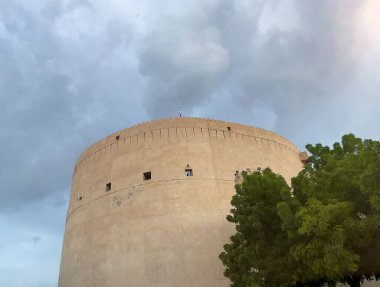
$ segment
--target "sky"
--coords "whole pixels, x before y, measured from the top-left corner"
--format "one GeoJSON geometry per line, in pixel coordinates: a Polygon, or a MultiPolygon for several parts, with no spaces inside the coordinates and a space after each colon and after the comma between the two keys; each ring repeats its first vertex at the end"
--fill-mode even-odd
{"type": "Polygon", "coordinates": [[[168,0],[0,0],[0,286],[45,287],[57,286],[64,227],[72,174],[76,159],[87,146],[115,131],[144,121],[167,117],[176,117],[180,108],[185,116],[206,117],[252,125],[274,131],[291,140],[302,150],[306,144],[319,142],[331,145],[347,132],[365,138],[380,140],[380,1],[376,0],[265,0],[186,0],[182,1],[168,0]]]}

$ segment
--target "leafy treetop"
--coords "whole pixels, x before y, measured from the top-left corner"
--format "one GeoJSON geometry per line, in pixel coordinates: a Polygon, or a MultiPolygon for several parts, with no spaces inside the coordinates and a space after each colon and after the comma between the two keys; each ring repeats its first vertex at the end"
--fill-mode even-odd
{"type": "Polygon", "coordinates": [[[306,146],[310,154],[309,163],[293,180],[291,189],[281,176],[272,172],[269,168],[249,175],[244,173],[244,182],[236,187],[236,193],[233,197],[231,213],[226,219],[236,225],[236,234],[231,237],[231,243],[224,246],[225,251],[219,255],[226,268],[225,274],[231,281],[233,287],[267,286],[319,286],[326,283],[331,284],[338,282],[347,283],[351,286],[360,286],[361,280],[380,277],[380,142],[371,140],[363,140],[351,134],[342,137],[341,143],[335,143],[332,148],[320,144],[306,146]]]}

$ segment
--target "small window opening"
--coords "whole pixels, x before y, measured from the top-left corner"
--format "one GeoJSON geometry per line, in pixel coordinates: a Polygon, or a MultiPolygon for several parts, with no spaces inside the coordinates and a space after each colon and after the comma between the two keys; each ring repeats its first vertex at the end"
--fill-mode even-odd
{"type": "Polygon", "coordinates": [[[111,189],[111,183],[112,182],[106,184],[106,191],[110,191],[111,189]]]}
{"type": "Polygon", "coordinates": [[[151,172],[150,171],[148,172],[144,172],[143,175],[143,179],[146,180],[150,180],[151,178],[151,172]]]}
{"type": "Polygon", "coordinates": [[[236,184],[242,183],[241,182],[241,178],[240,174],[238,170],[235,171],[235,176],[234,180],[236,184]]]}
{"type": "Polygon", "coordinates": [[[192,169],[185,169],[185,176],[193,176],[193,172],[192,169]]]}
{"type": "Polygon", "coordinates": [[[83,196],[81,196],[80,195],[79,200],[82,200],[83,198],[83,196]]]}
{"type": "Polygon", "coordinates": [[[227,130],[230,131],[231,131],[231,127],[227,127],[227,130]]]}
{"type": "Polygon", "coordinates": [[[116,138],[117,141],[120,140],[120,135],[117,135],[116,138]]]}

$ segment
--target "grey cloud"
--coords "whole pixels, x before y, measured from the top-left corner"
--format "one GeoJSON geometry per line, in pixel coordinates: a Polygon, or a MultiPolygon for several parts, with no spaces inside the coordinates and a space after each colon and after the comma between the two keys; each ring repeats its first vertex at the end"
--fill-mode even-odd
{"type": "Polygon", "coordinates": [[[122,128],[143,119],[144,115],[140,108],[137,95],[140,88],[138,73],[134,71],[136,65],[129,65],[129,51],[132,37],[130,24],[112,15],[101,19],[96,16],[102,12],[82,1],[66,6],[58,0],[55,7],[41,7],[35,11],[11,1],[5,2],[0,13],[0,59],[1,63],[0,76],[0,102],[2,106],[0,133],[1,145],[0,194],[8,200],[0,200],[0,213],[23,208],[26,204],[30,204],[53,194],[58,202],[67,203],[63,199],[69,189],[72,169],[79,154],[86,146],[118,128],[122,128]],[[96,28],[96,33],[87,36],[91,27],[96,28]],[[128,105],[134,105],[135,109],[127,111],[128,105]]]}
{"type": "Polygon", "coordinates": [[[139,54],[140,72],[145,76],[147,84],[143,100],[148,113],[154,117],[164,116],[168,114],[172,114],[182,106],[190,109],[201,104],[213,91],[228,67],[229,63],[228,53],[221,45],[219,32],[215,27],[209,26],[202,15],[192,15],[184,19],[172,16],[167,16],[160,19],[160,26],[149,33],[144,40],[142,50],[139,54]]]}
{"type": "MultiPolygon", "coordinates": [[[[268,103],[277,115],[278,120],[275,124],[274,128],[282,133],[293,136],[305,127],[305,123],[320,120],[320,111],[324,111],[325,120],[329,119],[339,121],[336,115],[341,113],[339,106],[336,102],[348,83],[357,73],[356,67],[360,62],[360,55],[356,55],[356,50],[360,44],[355,36],[356,24],[352,20],[362,4],[356,1],[350,1],[343,6],[336,2],[332,3],[327,1],[312,1],[307,3],[303,1],[297,1],[296,10],[300,23],[296,30],[283,32],[277,29],[269,32],[259,45],[251,47],[250,51],[255,51],[253,55],[247,57],[247,66],[242,66],[243,75],[239,75],[240,86],[244,89],[242,97],[242,102],[247,105],[259,105],[263,102],[268,103]]],[[[335,124],[341,125],[342,121],[335,124]]]]}
{"type": "Polygon", "coordinates": [[[228,110],[232,104],[245,113],[250,114],[252,123],[259,122],[260,112],[257,107],[269,108],[276,116],[271,128],[298,139],[298,134],[307,129],[305,122],[320,121],[320,111],[324,110],[325,121],[332,121],[333,131],[345,122],[344,108],[339,103],[346,90],[347,85],[357,74],[361,58],[362,39],[357,35],[356,18],[364,2],[348,1],[342,6],[340,2],[322,1],[295,1],[293,16],[297,25],[288,31],[276,25],[265,31],[261,31],[261,19],[265,9],[278,10],[280,3],[276,1],[264,2],[214,1],[209,5],[205,5],[202,10],[190,5],[185,19],[165,14],[156,19],[154,28],[147,34],[139,57],[140,70],[145,77],[147,85],[144,94],[144,104],[149,114],[153,117],[165,115],[181,107],[191,114],[196,111],[201,114],[219,114],[209,110],[217,107],[228,110]],[[200,51],[187,56],[187,50],[200,51]],[[202,35],[206,31],[213,31],[203,39],[202,35]],[[182,55],[186,55],[186,61],[178,60],[182,55]],[[207,49],[211,46],[218,49],[207,49]],[[201,108],[207,105],[207,110],[201,108]],[[210,59],[212,53],[214,58],[210,59]]]}
{"type": "Polygon", "coordinates": [[[177,10],[173,12],[168,11],[155,20],[143,40],[142,47],[139,57],[140,71],[146,79],[146,88],[144,92],[144,103],[148,113],[153,117],[157,117],[171,114],[179,108],[184,108],[189,115],[197,108],[207,103],[215,94],[222,96],[224,89],[234,89],[237,84],[234,79],[235,69],[240,71],[246,63],[249,50],[249,42],[256,37],[260,15],[264,7],[264,1],[256,1],[255,4],[245,6],[237,1],[210,1],[184,7],[186,14],[173,15],[177,10]]]}

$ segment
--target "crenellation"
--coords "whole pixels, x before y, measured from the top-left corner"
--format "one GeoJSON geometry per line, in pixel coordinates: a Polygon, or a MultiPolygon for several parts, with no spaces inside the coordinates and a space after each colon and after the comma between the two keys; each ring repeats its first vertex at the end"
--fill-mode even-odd
{"type": "Polygon", "coordinates": [[[172,144],[177,143],[177,130],[178,129],[171,127],[167,129],[169,130],[168,137],[169,143],[172,144]]]}
{"type": "Polygon", "coordinates": [[[244,145],[251,144],[250,137],[248,134],[243,134],[242,137],[243,137],[243,141],[244,145]]]}
{"type": "MultiPolygon", "coordinates": [[[[195,123],[200,120],[205,121],[212,125],[213,124],[219,126],[223,125],[224,129],[228,126],[232,125],[236,128],[246,130],[252,130],[255,136],[258,134],[268,134],[268,131],[260,128],[246,126],[244,125],[217,120],[205,119],[189,117],[187,118],[168,118],[157,121],[149,121],[139,124],[133,126],[129,128],[124,129],[114,133],[108,137],[113,137],[119,134],[121,137],[123,133],[127,138],[128,132],[133,133],[137,132],[142,131],[147,127],[152,127],[157,126],[161,122],[165,122],[168,126],[172,126],[177,125],[179,120],[195,123]]],[[[274,132],[270,132],[270,137],[276,138],[276,142],[277,141],[281,142],[286,145],[288,144],[292,145],[292,144],[283,137],[274,132]]],[[[90,150],[106,143],[105,142],[106,138],[95,143],[88,148],[84,153],[88,150],[90,150]]],[[[292,146],[293,150],[296,147],[292,146]]]]}
{"type": "Polygon", "coordinates": [[[134,134],[136,135],[132,135],[130,138],[131,144],[130,146],[131,148],[137,145],[138,141],[138,134],[134,134]]]}
{"type": "Polygon", "coordinates": [[[194,136],[195,140],[199,142],[203,142],[203,138],[202,129],[203,128],[197,127],[192,128],[194,129],[194,136]]]}
{"type": "Polygon", "coordinates": [[[195,118],[180,118],[179,121],[184,123],[181,125],[177,124],[176,128],[174,124],[178,118],[171,118],[173,119],[154,121],[149,121],[147,129],[141,129],[145,124],[140,124],[117,132],[98,142],[88,148],[80,157],[77,163],[78,167],[88,160],[96,156],[98,152],[104,149],[111,151],[117,149],[122,148],[126,148],[126,142],[130,146],[136,148],[141,145],[166,144],[177,142],[193,142],[202,139],[202,142],[209,140],[208,138],[216,138],[219,140],[234,140],[239,143],[244,144],[250,144],[263,145],[264,148],[271,148],[275,143],[279,145],[281,151],[296,153],[294,145],[282,137],[276,134],[259,128],[246,126],[238,124],[221,121],[211,120],[205,120],[209,124],[207,128],[201,127],[204,120],[195,118]],[[163,128],[154,129],[149,131],[150,128],[158,127],[163,123],[163,128]],[[115,136],[120,136],[119,140],[115,140],[115,136]],[[231,127],[231,131],[227,131],[227,127],[231,127]],[[200,134],[196,135],[196,128],[200,134]],[[215,125],[219,128],[213,128],[212,125],[215,125]],[[250,136],[255,140],[248,139],[250,136]],[[146,135],[150,133],[151,137],[146,135]],[[191,127],[185,125],[191,125],[191,127]]]}
{"type": "Polygon", "coordinates": [[[160,130],[153,130],[155,131],[151,131],[153,132],[153,136],[152,138],[153,144],[155,143],[159,143],[160,139],[160,130]]]}
{"type": "Polygon", "coordinates": [[[161,130],[161,140],[163,140],[163,143],[168,144],[169,142],[169,130],[168,128],[164,128],[162,129],[161,130]]]}
{"type": "Polygon", "coordinates": [[[274,141],[272,140],[268,140],[269,149],[271,150],[275,150],[274,141]]]}
{"type": "Polygon", "coordinates": [[[177,142],[180,143],[185,143],[186,141],[186,128],[182,127],[178,127],[177,130],[177,142]]]}
{"type": "Polygon", "coordinates": [[[201,128],[202,136],[202,142],[207,142],[210,136],[210,134],[209,129],[203,128],[201,128]]]}

